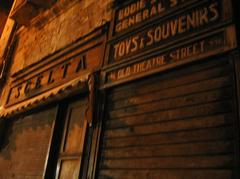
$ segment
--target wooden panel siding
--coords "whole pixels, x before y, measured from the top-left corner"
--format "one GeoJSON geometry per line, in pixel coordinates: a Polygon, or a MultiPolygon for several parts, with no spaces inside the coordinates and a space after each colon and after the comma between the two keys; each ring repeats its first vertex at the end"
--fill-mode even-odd
{"type": "Polygon", "coordinates": [[[107,102],[105,115],[103,121],[103,129],[100,148],[97,177],[107,179],[157,178],[172,179],[178,179],[182,178],[187,179],[204,179],[208,178],[221,179],[229,179],[234,177],[235,159],[236,127],[236,112],[234,106],[234,82],[232,66],[227,58],[221,58],[219,59],[204,61],[197,64],[193,64],[150,77],[113,88],[107,92],[107,102]]]}

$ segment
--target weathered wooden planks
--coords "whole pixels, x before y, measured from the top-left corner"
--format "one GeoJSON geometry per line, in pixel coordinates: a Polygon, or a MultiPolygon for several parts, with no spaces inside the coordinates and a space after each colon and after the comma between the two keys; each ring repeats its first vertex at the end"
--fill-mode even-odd
{"type": "Polygon", "coordinates": [[[198,64],[193,64],[175,71],[170,71],[163,75],[161,74],[131,83],[109,90],[107,97],[107,101],[106,114],[104,118],[103,133],[102,138],[98,178],[164,178],[174,179],[185,178],[189,179],[198,178],[232,178],[235,165],[235,121],[234,96],[233,85],[234,81],[232,75],[231,66],[226,59],[221,59],[202,62],[198,64]]]}
{"type": "Polygon", "coordinates": [[[183,170],[175,169],[171,170],[167,169],[157,170],[133,170],[129,171],[123,170],[114,170],[114,172],[113,173],[111,169],[107,170],[102,170],[100,174],[100,179],[108,179],[112,178],[117,179],[128,179],[145,178],[163,179],[161,178],[168,179],[175,179],[179,178],[190,179],[194,178],[197,179],[204,179],[208,178],[221,179],[227,179],[231,178],[233,174],[231,170],[224,169],[220,170],[205,170],[207,169],[201,170],[186,170],[188,169],[183,170]]]}

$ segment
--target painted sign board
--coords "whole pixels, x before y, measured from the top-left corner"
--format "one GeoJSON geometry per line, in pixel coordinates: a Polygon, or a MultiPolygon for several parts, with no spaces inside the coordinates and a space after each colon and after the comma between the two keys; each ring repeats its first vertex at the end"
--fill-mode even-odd
{"type": "Polygon", "coordinates": [[[114,21],[112,22],[113,30],[113,36],[118,35],[125,32],[130,29],[134,28],[147,22],[157,18],[162,18],[167,15],[174,11],[178,10],[178,9],[187,7],[188,5],[200,2],[199,0],[138,0],[133,2],[127,3],[127,4],[117,8],[114,15],[114,21]]]}
{"type": "Polygon", "coordinates": [[[7,107],[11,106],[24,101],[31,98],[39,95],[52,89],[68,82],[80,76],[84,76],[87,74],[99,69],[102,63],[102,59],[104,46],[101,42],[100,45],[92,47],[86,51],[69,57],[62,61],[53,65],[54,64],[49,64],[43,68],[36,70],[36,72],[31,72],[34,74],[30,74],[21,79],[21,77],[12,83],[12,87],[10,88],[6,104],[7,107]]]}
{"type": "MultiPolygon", "coordinates": [[[[196,36],[203,33],[207,30],[211,31],[226,22],[231,19],[231,13],[229,13],[229,8],[223,8],[223,5],[227,7],[231,6],[230,1],[220,0],[212,0],[208,1],[197,1],[196,5],[192,6],[181,11],[175,12],[170,16],[166,16],[165,18],[161,18],[143,27],[136,30],[132,33],[125,34],[120,37],[111,39],[108,46],[109,54],[109,59],[107,63],[108,64],[120,63],[121,61],[125,61],[135,56],[140,56],[144,53],[146,53],[154,49],[156,50],[164,48],[169,45],[175,42],[183,41],[191,36],[196,36]]],[[[124,13],[124,7],[123,12],[120,10],[118,10],[118,19],[125,18],[124,13]]],[[[116,25],[114,31],[121,31],[122,27],[121,28],[116,25]]],[[[169,0],[167,7],[171,7],[171,1],[169,0]]],[[[139,7],[141,10],[141,2],[143,1],[139,1],[139,7]]]]}
{"type": "Polygon", "coordinates": [[[180,45],[177,45],[168,49],[156,52],[148,56],[141,58],[135,60],[130,63],[119,66],[106,71],[105,78],[105,87],[114,85],[114,84],[138,78],[144,75],[166,70],[177,66],[185,64],[190,62],[195,61],[218,54],[220,54],[235,48],[237,44],[236,39],[235,25],[233,25],[226,28],[218,29],[217,31],[206,34],[195,39],[191,39],[180,45]]]}

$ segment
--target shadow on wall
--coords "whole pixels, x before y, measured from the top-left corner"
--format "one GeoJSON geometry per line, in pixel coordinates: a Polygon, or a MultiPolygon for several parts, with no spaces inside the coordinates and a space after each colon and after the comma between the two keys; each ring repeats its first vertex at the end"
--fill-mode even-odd
{"type": "Polygon", "coordinates": [[[11,159],[10,152],[10,147],[13,150],[17,149],[16,148],[15,144],[14,146],[11,146],[10,143],[10,137],[12,133],[13,128],[12,130],[13,124],[14,123],[12,120],[7,123],[6,121],[5,121],[0,124],[1,134],[0,152],[0,153],[4,159],[8,160],[11,159]]]}
{"type": "Polygon", "coordinates": [[[6,121],[0,123],[0,132],[1,130],[0,137],[0,157],[6,160],[11,160],[13,152],[17,155],[31,155],[31,153],[35,153],[37,151],[41,152],[46,147],[44,146],[48,144],[52,127],[55,117],[55,108],[48,110],[34,114],[16,118],[18,119],[9,119],[6,121]]]}
{"type": "Polygon", "coordinates": [[[0,150],[2,150],[2,146],[4,142],[4,133],[6,128],[6,124],[5,120],[1,119],[0,122],[0,150]]]}

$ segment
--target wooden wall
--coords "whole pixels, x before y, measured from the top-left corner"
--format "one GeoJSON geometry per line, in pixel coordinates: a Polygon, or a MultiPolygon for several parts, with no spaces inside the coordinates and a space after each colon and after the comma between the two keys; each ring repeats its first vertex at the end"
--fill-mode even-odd
{"type": "Polygon", "coordinates": [[[0,179],[12,179],[10,178],[19,179],[34,179],[42,178],[44,172],[45,162],[46,158],[48,154],[48,149],[52,131],[52,128],[55,120],[56,112],[56,108],[49,108],[49,109],[29,115],[15,119],[10,120],[7,122],[7,126],[5,126],[5,130],[3,138],[1,138],[0,153],[0,179]]]}
{"type": "Polygon", "coordinates": [[[112,179],[152,178],[171,179],[207,179],[211,178],[216,179],[225,179],[236,178],[235,164],[237,136],[237,115],[235,109],[235,100],[233,67],[227,57],[221,57],[186,66],[141,80],[117,87],[107,92],[107,101],[106,114],[103,120],[103,132],[100,147],[100,154],[97,178],[112,179]]]}

